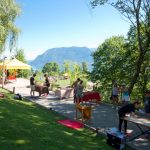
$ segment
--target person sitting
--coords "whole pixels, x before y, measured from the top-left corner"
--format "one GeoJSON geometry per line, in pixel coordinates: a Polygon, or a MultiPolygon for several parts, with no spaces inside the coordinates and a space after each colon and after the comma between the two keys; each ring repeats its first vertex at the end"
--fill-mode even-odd
{"type": "Polygon", "coordinates": [[[142,102],[136,101],[135,102],[131,104],[127,104],[123,106],[118,110],[119,120],[119,124],[118,128],[120,132],[121,132],[123,121],[124,123],[124,131],[126,135],[127,133],[127,121],[122,119],[124,118],[122,117],[125,117],[127,113],[128,115],[130,113],[133,117],[134,115],[135,110],[139,108],[141,103],[142,102]]]}

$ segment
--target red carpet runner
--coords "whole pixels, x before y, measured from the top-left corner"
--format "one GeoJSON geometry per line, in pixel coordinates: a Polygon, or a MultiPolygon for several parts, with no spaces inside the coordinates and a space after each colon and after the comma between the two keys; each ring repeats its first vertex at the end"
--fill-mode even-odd
{"type": "Polygon", "coordinates": [[[80,129],[84,127],[85,126],[81,123],[73,120],[66,119],[68,120],[60,120],[57,122],[67,127],[75,129],[80,129]]]}

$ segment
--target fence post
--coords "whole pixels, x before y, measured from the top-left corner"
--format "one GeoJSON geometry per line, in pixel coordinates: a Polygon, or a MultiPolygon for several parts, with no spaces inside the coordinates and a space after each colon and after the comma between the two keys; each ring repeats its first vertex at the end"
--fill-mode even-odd
{"type": "Polygon", "coordinates": [[[15,95],[15,87],[13,87],[13,92],[15,95]]]}

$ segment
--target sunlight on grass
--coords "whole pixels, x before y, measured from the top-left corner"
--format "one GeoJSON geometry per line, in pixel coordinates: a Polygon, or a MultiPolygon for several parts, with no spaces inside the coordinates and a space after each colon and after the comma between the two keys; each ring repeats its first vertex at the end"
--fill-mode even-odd
{"type": "Polygon", "coordinates": [[[26,106],[35,107],[35,104],[31,102],[25,101],[16,100],[18,101],[18,103],[26,105],[26,106]]]}
{"type": "Polygon", "coordinates": [[[69,132],[64,131],[65,134],[68,135],[72,136],[74,134],[69,132]]]}
{"type": "Polygon", "coordinates": [[[4,119],[4,117],[2,116],[0,116],[0,119],[4,119]]]}
{"type": "Polygon", "coordinates": [[[39,119],[39,116],[35,115],[30,115],[31,117],[35,119],[39,119]]]}
{"type": "Polygon", "coordinates": [[[0,92],[4,93],[2,92],[6,93],[4,94],[10,93],[10,92],[2,88],[0,88],[0,92]]]}
{"type": "Polygon", "coordinates": [[[24,140],[19,139],[21,140],[16,140],[16,144],[26,144],[28,142],[24,140]]]}

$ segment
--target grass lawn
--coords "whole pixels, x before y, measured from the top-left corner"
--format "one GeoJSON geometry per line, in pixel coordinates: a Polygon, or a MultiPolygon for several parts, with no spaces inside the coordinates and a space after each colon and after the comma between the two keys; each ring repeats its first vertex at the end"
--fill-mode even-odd
{"type": "Polygon", "coordinates": [[[62,80],[57,80],[56,84],[58,84],[60,86],[69,86],[70,84],[70,79],[66,79],[62,80]]]}
{"type": "Polygon", "coordinates": [[[5,92],[5,97],[0,99],[0,150],[109,150],[114,149],[106,144],[106,140],[105,138],[94,133],[87,129],[83,129],[79,131],[67,128],[57,123],[57,120],[63,119],[65,118],[52,111],[48,110],[33,103],[25,100],[14,100],[13,95],[6,91],[0,89],[0,92],[5,92]]]}

